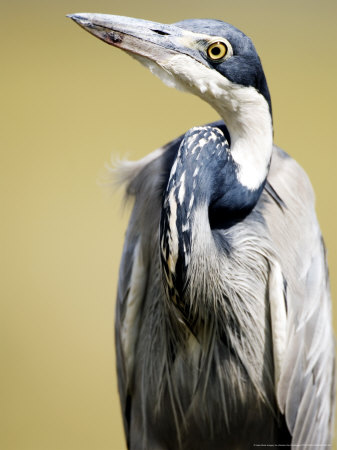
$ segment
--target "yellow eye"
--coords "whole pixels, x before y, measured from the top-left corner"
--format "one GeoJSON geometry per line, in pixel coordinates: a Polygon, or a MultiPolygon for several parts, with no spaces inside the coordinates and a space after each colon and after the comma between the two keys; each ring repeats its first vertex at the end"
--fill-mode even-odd
{"type": "Polygon", "coordinates": [[[214,42],[208,47],[207,52],[208,55],[210,59],[214,60],[218,60],[224,58],[224,57],[227,53],[227,47],[225,43],[221,42],[214,42]]]}

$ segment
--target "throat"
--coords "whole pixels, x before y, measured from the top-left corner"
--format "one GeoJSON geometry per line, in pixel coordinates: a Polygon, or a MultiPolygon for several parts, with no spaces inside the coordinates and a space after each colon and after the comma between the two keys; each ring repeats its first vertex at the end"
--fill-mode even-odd
{"type": "Polygon", "coordinates": [[[216,70],[211,70],[190,57],[187,64],[185,55],[176,55],[159,65],[143,60],[142,64],[147,64],[152,72],[168,85],[184,91],[190,92],[205,101],[218,112],[224,121],[229,131],[231,139],[231,153],[234,161],[237,165],[237,176],[240,183],[251,190],[256,190],[263,184],[268,173],[272,151],[273,139],[273,132],[271,108],[265,97],[254,87],[237,84],[231,81],[216,70]]]}
{"type": "Polygon", "coordinates": [[[239,87],[231,86],[231,89],[224,89],[221,99],[213,99],[212,105],[219,113],[223,119],[229,131],[231,139],[231,154],[233,159],[237,166],[237,174],[238,180],[242,185],[251,190],[255,190],[259,189],[266,179],[269,169],[272,152],[273,142],[273,130],[271,113],[267,102],[263,96],[251,87],[239,87]]]}
{"type": "MultiPolygon", "coordinates": [[[[215,70],[210,70],[192,59],[188,65],[182,56],[176,56],[163,68],[172,74],[179,72],[179,76],[173,77],[176,87],[190,92],[198,96],[218,112],[224,121],[229,131],[231,139],[231,153],[234,161],[237,165],[237,174],[239,182],[250,190],[256,190],[263,184],[268,172],[272,153],[273,135],[272,117],[270,105],[264,96],[255,87],[236,84],[215,70]]],[[[168,80],[160,75],[164,82],[168,83],[168,80]]]]}

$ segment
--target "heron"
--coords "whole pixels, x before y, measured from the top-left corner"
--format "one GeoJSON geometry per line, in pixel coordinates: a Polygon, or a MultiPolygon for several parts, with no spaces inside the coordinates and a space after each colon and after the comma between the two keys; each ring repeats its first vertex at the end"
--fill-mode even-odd
{"type": "Polygon", "coordinates": [[[167,85],[198,96],[216,110],[221,120],[202,126],[197,126],[136,162],[123,163],[119,168],[119,179],[125,184],[127,196],[135,199],[127,232],[120,266],[115,324],[118,383],[127,446],[131,449],[248,449],[258,446],[310,447],[331,445],[334,411],[334,345],[326,252],[315,212],[313,190],[306,174],[296,161],[274,144],[271,98],[260,59],[250,38],[233,26],[219,20],[191,19],[169,24],[106,14],[79,13],[68,16],[80,26],[103,41],[128,53],[161,79],[167,85]]]}

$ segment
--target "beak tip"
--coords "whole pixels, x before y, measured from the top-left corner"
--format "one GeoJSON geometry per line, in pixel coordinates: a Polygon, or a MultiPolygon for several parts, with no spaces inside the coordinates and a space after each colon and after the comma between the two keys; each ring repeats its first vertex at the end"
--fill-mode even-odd
{"type": "Polygon", "coordinates": [[[79,24],[83,24],[83,23],[88,21],[88,14],[82,13],[76,13],[74,14],[67,14],[66,17],[71,19],[75,22],[79,24]]]}

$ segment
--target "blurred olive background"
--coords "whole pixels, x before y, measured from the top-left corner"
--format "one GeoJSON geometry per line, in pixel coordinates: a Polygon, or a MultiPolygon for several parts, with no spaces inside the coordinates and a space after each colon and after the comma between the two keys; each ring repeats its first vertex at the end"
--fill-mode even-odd
{"type": "Polygon", "coordinates": [[[333,297],[337,297],[336,218],[336,83],[337,69],[336,46],[336,2],[332,0],[267,1],[221,0],[199,2],[188,0],[155,1],[71,0],[45,1],[1,0],[1,179],[1,227],[0,426],[0,450],[121,450],[125,448],[116,384],[113,335],[114,306],[118,267],[128,212],[122,214],[121,193],[107,194],[97,182],[105,162],[118,157],[139,158],[193,126],[216,119],[218,115],[197,98],[169,89],[128,56],[90,36],[64,16],[69,12],[101,12],[139,17],[169,23],[190,17],[207,17],[223,19],[234,24],[252,37],[262,59],[273,101],[275,141],[301,163],[309,174],[316,192],[318,214],[328,249],[333,297]]]}

